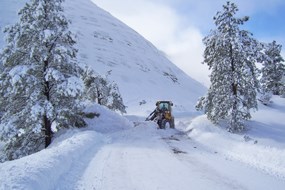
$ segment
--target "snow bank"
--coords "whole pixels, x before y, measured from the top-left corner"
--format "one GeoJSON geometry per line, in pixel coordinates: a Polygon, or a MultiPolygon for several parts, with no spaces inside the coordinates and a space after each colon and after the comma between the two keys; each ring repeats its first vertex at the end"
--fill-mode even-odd
{"type": "Polygon", "coordinates": [[[78,165],[88,164],[87,160],[93,158],[102,145],[109,143],[109,138],[100,133],[109,132],[111,133],[134,126],[128,120],[114,112],[113,112],[102,106],[94,105],[89,107],[86,111],[95,112],[101,115],[97,118],[87,120],[89,127],[76,130],[67,130],[61,134],[57,134],[57,136],[53,141],[50,147],[39,152],[17,160],[5,162],[0,164],[0,172],[1,176],[0,181],[0,189],[26,189],[57,189],[55,185],[60,184],[61,179],[64,179],[65,175],[70,173],[70,170],[74,168],[81,169],[78,165]]]}
{"type": "Polygon", "coordinates": [[[1,175],[0,182],[0,189],[56,189],[55,185],[60,179],[64,175],[66,175],[74,163],[74,161],[80,160],[80,156],[81,157],[91,150],[98,149],[101,145],[103,141],[103,136],[93,131],[77,132],[79,131],[70,131],[64,135],[64,140],[53,143],[50,148],[44,150],[32,155],[22,158],[18,160],[7,162],[0,164],[0,171],[1,175]]]}
{"type": "Polygon", "coordinates": [[[220,127],[214,125],[207,119],[205,115],[195,118],[186,130],[191,138],[203,145],[214,151],[224,155],[228,159],[237,160],[275,176],[285,179],[285,145],[284,141],[276,140],[275,136],[279,133],[284,134],[285,130],[284,122],[282,125],[282,119],[281,115],[285,115],[285,109],[271,110],[271,114],[267,113],[269,109],[274,109],[274,107],[282,107],[284,99],[275,99],[275,104],[270,108],[260,106],[259,114],[255,113],[253,121],[249,122],[250,126],[245,134],[232,134],[220,127]],[[275,125],[269,125],[265,123],[275,123],[275,125]],[[266,120],[262,120],[262,116],[266,118],[266,120]],[[272,114],[274,111],[279,113],[272,114]],[[254,119],[258,119],[258,121],[254,120],[254,119]],[[278,116],[278,118],[274,117],[278,116]]]}
{"type": "Polygon", "coordinates": [[[111,111],[107,108],[105,106],[95,105],[89,105],[85,110],[85,112],[99,113],[101,115],[97,118],[93,119],[86,119],[87,122],[90,129],[94,130],[101,133],[110,133],[125,129],[127,129],[131,127],[133,127],[133,123],[128,120],[121,115],[115,112],[111,111]]]}

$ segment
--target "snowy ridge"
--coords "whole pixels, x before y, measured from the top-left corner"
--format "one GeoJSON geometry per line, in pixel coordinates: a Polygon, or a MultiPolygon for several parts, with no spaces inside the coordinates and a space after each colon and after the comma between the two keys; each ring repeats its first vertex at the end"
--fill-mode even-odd
{"type": "Polygon", "coordinates": [[[80,63],[85,63],[93,68],[97,72],[104,75],[111,70],[111,79],[117,82],[125,102],[129,108],[129,113],[142,109],[146,110],[147,107],[140,108],[138,103],[144,100],[152,109],[154,105],[153,99],[157,100],[166,99],[172,100],[178,106],[182,106],[188,110],[194,110],[194,106],[197,98],[203,94],[206,89],[199,83],[188,76],[167,59],[164,54],[155,48],[151,43],[146,40],[136,32],[106,12],[95,5],[89,0],[80,1],[77,0],[66,3],[66,11],[68,16],[72,21],[72,27],[77,34],[80,59],[80,63]]]}
{"type": "MultiPolygon", "coordinates": [[[[128,108],[128,113],[137,113],[138,110],[143,110],[140,114],[148,113],[152,110],[156,100],[172,100],[178,109],[190,111],[194,111],[194,107],[198,98],[206,92],[206,88],[204,86],[187,75],[167,59],[165,55],[157,49],[148,41],[132,29],[105,11],[96,6],[91,0],[72,0],[64,3],[67,18],[72,21],[70,27],[77,37],[77,47],[79,50],[78,59],[84,68],[86,64],[98,73],[105,76],[110,71],[111,75],[109,76],[110,80],[114,80],[118,85],[124,101],[128,108]],[[141,107],[139,103],[145,100],[146,104],[141,107]]],[[[15,22],[16,12],[23,6],[23,2],[17,2],[4,0],[4,5],[7,5],[7,9],[5,9],[0,14],[7,14],[12,16],[4,20],[0,25],[15,22]]],[[[3,41],[0,41],[0,47],[3,47],[3,41]]],[[[2,32],[0,38],[4,38],[2,32]]]]}

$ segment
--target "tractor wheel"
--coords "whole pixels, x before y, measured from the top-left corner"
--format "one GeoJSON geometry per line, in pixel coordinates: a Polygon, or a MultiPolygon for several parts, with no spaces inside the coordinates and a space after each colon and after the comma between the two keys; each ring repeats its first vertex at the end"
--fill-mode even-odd
{"type": "Polygon", "coordinates": [[[164,118],[161,122],[160,129],[165,129],[166,127],[166,123],[169,122],[165,119],[164,118]]]}
{"type": "Polygon", "coordinates": [[[170,121],[170,128],[175,128],[175,124],[173,116],[170,121]]]}
{"type": "Polygon", "coordinates": [[[158,127],[161,129],[162,120],[158,120],[157,123],[158,127]]]}

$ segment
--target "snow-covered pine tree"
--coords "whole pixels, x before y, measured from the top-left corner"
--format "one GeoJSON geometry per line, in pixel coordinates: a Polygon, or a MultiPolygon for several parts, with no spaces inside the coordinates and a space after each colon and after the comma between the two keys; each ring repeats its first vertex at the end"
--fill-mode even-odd
{"type": "Polygon", "coordinates": [[[107,104],[107,94],[109,94],[110,89],[108,88],[108,84],[106,80],[100,76],[95,74],[93,70],[89,68],[86,68],[86,70],[84,74],[83,75],[83,80],[85,88],[84,87],[83,99],[86,99],[92,102],[94,102],[98,104],[103,105],[107,104]]]}
{"type": "Polygon", "coordinates": [[[281,62],[285,62],[281,55],[281,50],[282,46],[276,43],[276,41],[273,41],[273,42],[266,45],[265,46],[264,54],[265,58],[262,64],[263,64],[263,68],[261,69],[261,73],[262,75],[260,81],[262,89],[262,92],[261,101],[265,103],[265,104],[268,103],[271,97],[270,94],[277,95],[281,95],[285,93],[285,84],[283,80],[283,78],[285,74],[285,65],[281,62]]]}
{"type": "Polygon", "coordinates": [[[126,111],[126,107],[123,102],[123,100],[119,91],[119,88],[117,84],[113,82],[113,83],[110,84],[111,89],[110,94],[110,98],[111,96],[110,100],[111,102],[106,106],[110,109],[113,110],[117,111],[116,110],[121,112],[121,114],[126,113],[127,113],[126,111]]]}
{"type": "Polygon", "coordinates": [[[256,98],[258,86],[256,62],[259,57],[260,45],[256,40],[252,38],[252,34],[238,27],[248,20],[248,17],[240,18],[236,18],[235,15],[238,10],[237,6],[233,3],[228,2],[223,7],[223,12],[218,12],[214,18],[215,24],[217,28],[210,33],[203,41],[206,47],[204,53],[204,63],[207,64],[212,71],[210,77],[211,84],[207,93],[204,97],[200,98],[196,107],[199,110],[203,110],[207,115],[208,119],[214,123],[218,123],[223,119],[227,119],[229,123],[228,128],[229,132],[236,132],[244,129],[244,121],[251,118],[250,111],[251,108],[257,108],[257,103],[256,98]]]}
{"type": "Polygon", "coordinates": [[[83,77],[84,85],[85,83],[84,98],[85,98],[90,101],[107,107],[112,110],[116,111],[116,110],[121,112],[122,113],[126,113],[126,107],[123,102],[123,100],[120,94],[119,89],[116,83],[110,83],[107,78],[110,73],[108,73],[106,77],[103,77],[99,75],[96,75],[92,69],[88,68],[87,68],[83,77]]]}
{"type": "Polygon", "coordinates": [[[75,42],[72,34],[69,30],[69,23],[64,14],[62,4],[64,0],[32,0],[19,11],[20,21],[4,31],[7,33],[7,44],[1,55],[1,61],[3,65],[0,76],[1,107],[4,112],[1,118],[0,133],[0,139],[7,142],[4,150],[6,154],[6,159],[15,159],[32,153],[48,146],[51,142],[53,132],[57,131],[61,128],[78,127],[84,126],[85,122],[80,114],[82,109],[78,98],[82,91],[82,83],[80,77],[80,69],[76,62],[76,57],[77,51],[74,47],[75,42]]]}

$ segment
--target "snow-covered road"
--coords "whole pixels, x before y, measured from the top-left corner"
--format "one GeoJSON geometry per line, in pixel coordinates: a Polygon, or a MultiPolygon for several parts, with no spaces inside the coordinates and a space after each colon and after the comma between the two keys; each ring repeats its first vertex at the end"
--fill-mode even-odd
{"type": "Polygon", "coordinates": [[[0,190],[20,189],[25,190],[55,190],[141,190],[187,190],[191,189],[200,190],[226,190],[233,189],[266,190],[270,189],[283,190],[285,186],[284,157],[284,145],[280,142],[270,143],[277,146],[264,148],[266,141],[260,138],[256,145],[253,140],[245,141],[241,135],[229,134],[220,128],[213,126],[202,116],[194,118],[189,117],[177,118],[176,123],[177,129],[158,130],[156,124],[152,122],[145,122],[137,116],[124,118],[101,107],[97,107],[95,111],[101,113],[100,117],[89,121],[89,128],[80,130],[70,130],[57,137],[49,148],[29,156],[13,161],[0,164],[0,190]],[[271,153],[262,157],[263,151],[271,153]],[[253,160],[254,155],[259,159],[253,160]]]}
{"type": "Polygon", "coordinates": [[[165,130],[157,130],[155,125],[150,122],[141,122],[136,127],[126,130],[120,131],[110,134],[106,134],[107,143],[94,152],[91,148],[90,152],[83,160],[88,161],[87,167],[83,164],[83,169],[77,166],[72,170],[56,185],[57,189],[66,189],[127,190],[131,190],[135,189],[140,190],[155,190],[159,189],[163,190],[214,189],[220,190],[237,189],[282,189],[285,185],[285,181],[282,180],[239,162],[231,160],[215,151],[207,148],[201,144],[190,138],[183,131],[169,129],[165,130]]]}
{"type": "MultiPolygon", "coordinates": [[[[184,155],[180,157],[179,149],[171,145],[172,140],[171,136],[179,132],[174,130],[168,131],[158,131],[154,127],[150,128],[144,125],[129,130],[113,134],[113,140],[108,144],[102,147],[94,157],[76,185],[76,187],[68,187],[68,189],[97,189],[108,190],[119,189],[123,190],[128,189],[174,189],[206,189],[210,186],[220,189],[231,189],[231,183],[227,181],[226,183],[217,181],[216,172],[195,160],[189,158],[184,155]],[[204,173],[205,169],[209,172],[204,173]],[[200,165],[203,167],[199,169],[200,165]]],[[[179,139],[172,139],[176,141],[179,139]]]]}

